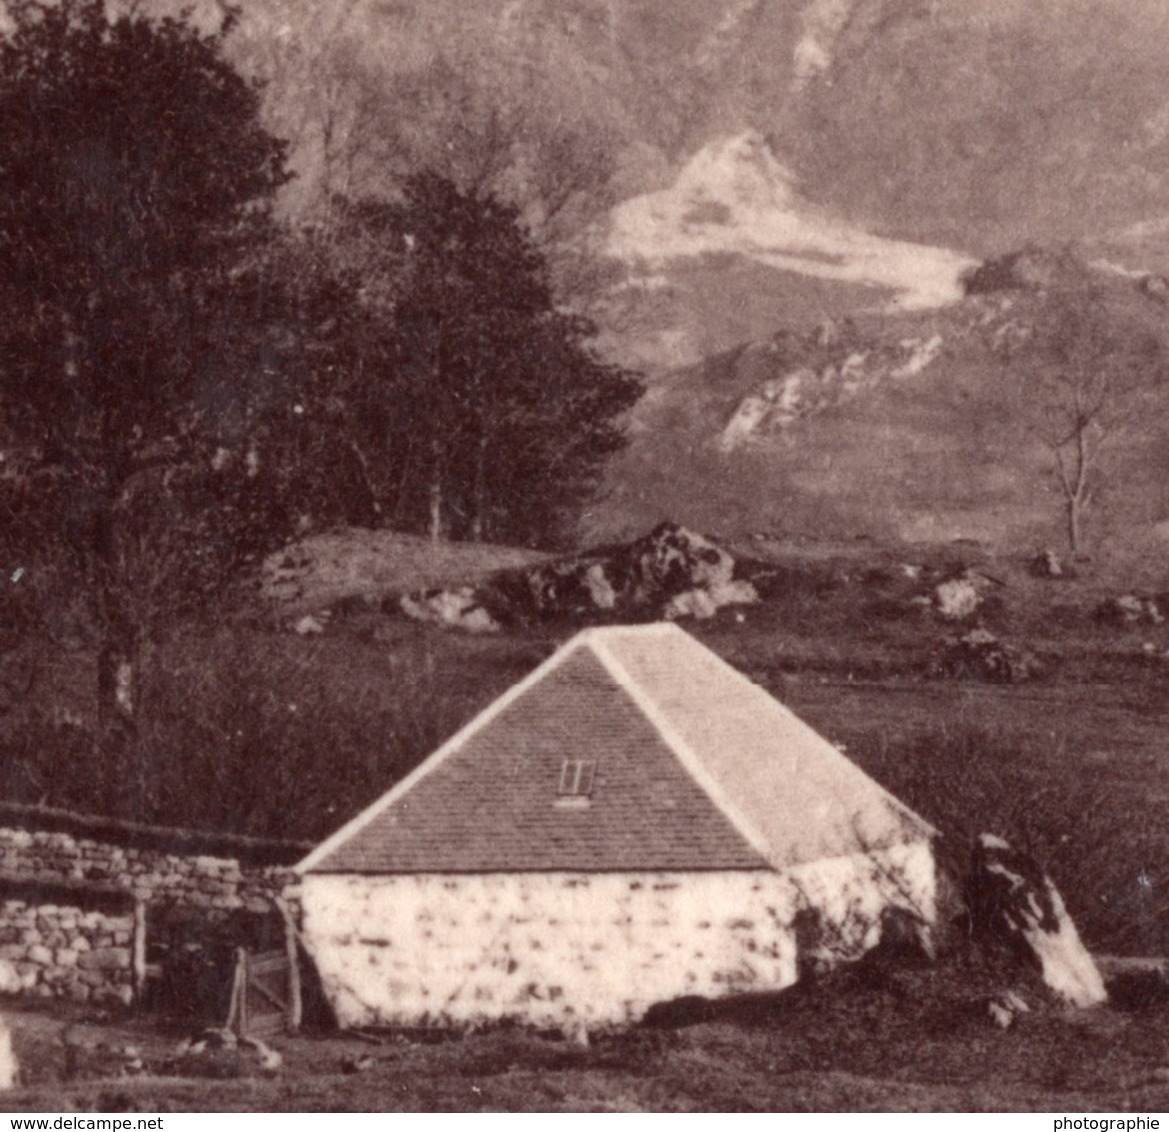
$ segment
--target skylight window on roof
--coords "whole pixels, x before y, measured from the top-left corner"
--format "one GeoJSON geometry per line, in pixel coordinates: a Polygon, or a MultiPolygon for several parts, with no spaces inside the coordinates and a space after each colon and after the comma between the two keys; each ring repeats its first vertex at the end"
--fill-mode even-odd
{"type": "Polygon", "coordinates": [[[595,779],[596,759],[566,758],[562,763],[559,782],[557,802],[574,802],[586,804],[591,796],[595,779]]]}

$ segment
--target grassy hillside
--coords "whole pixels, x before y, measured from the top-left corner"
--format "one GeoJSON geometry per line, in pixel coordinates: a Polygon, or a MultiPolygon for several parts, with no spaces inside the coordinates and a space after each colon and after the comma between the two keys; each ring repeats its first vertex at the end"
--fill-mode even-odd
{"type": "MultiPolygon", "coordinates": [[[[688,524],[729,535],[755,530],[840,538],[857,536],[933,541],[966,537],[1005,547],[1028,548],[1064,544],[1062,505],[1052,455],[1043,438],[1039,377],[1046,363],[1036,355],[1006,353],[1000,343],[1019,329],[1040,325],[1060,299],[1055,293],[1013,291],[974,298],[936,312],[883,318],[870,316],[827,325],[823,332],[840,338],[837,346],[817,347],[816,332],[781,333],[661,378],[634,412],[631,448],[611,465],[606,507],[593,513],[591,531],[597,538],[637,529],[668,515],[688,524]],[[795,419],[758,428],[741,444],[728,451],[720,438],[745,401],[810,366],[795,419]],[[901,372],[897,362],[929,347],[937,353],[917,372],[901,372]]],[[[1163,380],[1152,377],[1144,408],[1118,430],[1101,468],[1105,476],[1089,522],[1096,567],[1163,572],[1163,524],[1169,517],[1166,483],[1169,425],[1163,380]]],[[[1164,306],[1128,282],[1099,275],[1100,308],[1129,335],[1167,341],[1164,306]]]]}

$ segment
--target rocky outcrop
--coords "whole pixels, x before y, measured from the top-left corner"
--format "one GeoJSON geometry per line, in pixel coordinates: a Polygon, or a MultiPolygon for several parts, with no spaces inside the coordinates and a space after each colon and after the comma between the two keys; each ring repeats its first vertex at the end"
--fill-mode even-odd
{"type": "Polygon", "coordinates": [[[974,937],[998,946],[1038,966],[1045,984],[1056,996],[1072,1006],[1085,1007],[1104,1002],[1108,996],[1099,969],[1081,941],[1062,898],[1054,884],[1034,860],[994,834],[980,834],[974,850],[966,897],[974,937]]]}
{"type": "Polygon", "coordinates": [[[649,534],[632,542],[516,570],[501,571],[484,585],[406,595],[399,606],[410,617],[477,632],[492,631],[503,624],[564,620],[580,624],[712,616],[724,606],[751,604],[759,599],[752,583],[735,577],[735,558],[712,541],[675,523],[662,523],[649,534]]]}
{"type": "Polygon", "coordinates": [[[1070,248],[1052,249],[1031,245],[1017,251],[985,261],[965,277],[965,288],[968,295],[984,294],[1006,291],[1044,291],[1056,288],[1079,288],[1091,279],[1091,268],[1085,260],[1070,248]]]}
{"type": "Polygon", "coordinates": [[[864,391],[886,383],[904,380],[925,371],[940,356],[944,343],[942,336],[936,334],[928,338],[905,338],[893,343],[874,343],[861,348],[846,348],[821,365],[797,365],[763,382],[741,400],[719,436],[717,445],[721,451],[732,452],[771,433],[781,432],[797,421],[845,403],[864,391]]]}

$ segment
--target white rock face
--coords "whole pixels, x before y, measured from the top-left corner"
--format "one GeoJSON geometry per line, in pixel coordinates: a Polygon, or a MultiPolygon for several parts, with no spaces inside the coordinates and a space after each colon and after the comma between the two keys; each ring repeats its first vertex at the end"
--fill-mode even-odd
{"type": "MultiPolygon", "coordinates": [[[[713,254],[739,254],[768,266],[818,278],[869,285],[893,291],[901,309],[926,309],[956,302],[963,294],[960,275],[975,262],[951,250],[880,238],[834,218],[799,197],[791,172],[777,160],[759,133],[752,131],[712,142],[693,156],[670,188],[630,199],[611,211],[607,250],[621,260],[652,268],[669,260],[713,254]]],[[[824,63],[825,54],[814,34],[807,39],[805,69],[809,74],[824,63]]]]}
{"type": "Polygon", "coordinates": [[[974,855],[969,892],[970,910],[978,931],[1001,941],[1025,945],[1038,960],[1045,984],[1069,1005],[1081,1008],[1105,1002],[1108,997],[1104,981],[1091,955],[1084,946],[1057,888],[1034,860],[995,835],[985,833],[979,836],[974,855]]]}
{"type": "Polygon", "coordinates": [[[812,0],[801,13],[802,34],[795,47],[793,57],[795,66],[794,89],[799,90],[810,80],[827,69],[831,64],[834,41],[846,23],[854,7],[854,0],[812,0]]]}
{"type": "Polygon", "coordinates": [[[797,421],[848,402],[862,392],[919,375],[930,367],[942,352],[944,341],[940,334],[927,339],[912,338],[862,351],[854,351],[817,370],[807,365],[798,366],[779,376],[768,379],[742,400],[718,437],[717,444],[721,451],[730,452],[784,430],[797,421]]]}

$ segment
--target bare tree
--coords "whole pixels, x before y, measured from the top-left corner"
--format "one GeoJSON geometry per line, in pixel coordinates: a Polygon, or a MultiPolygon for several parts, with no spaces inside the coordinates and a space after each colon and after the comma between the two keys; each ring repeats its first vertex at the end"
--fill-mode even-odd
{"type": "Polygon", "coordinates": [[[1108,460],[1149,406],[1152,394],[1164,375],[1163,349],[1158,339],[1144,328],[1113,316],[1096,295],[1085,299],[1059,298],[1036,331],[1029,352],[1035,361],[1034,392],[1028,398],[1034,407],[1033,424],[1035,433],[1049,453],[1062,503],[1068,549],[1074,558],[1083,553],[1085,523],[1102,490],[1108,460]]]}

